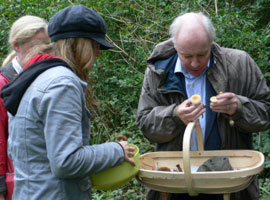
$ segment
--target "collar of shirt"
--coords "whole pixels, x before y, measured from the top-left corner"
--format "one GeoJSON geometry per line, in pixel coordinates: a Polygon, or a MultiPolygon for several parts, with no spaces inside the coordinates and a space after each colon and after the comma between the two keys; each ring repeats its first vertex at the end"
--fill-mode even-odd
{"type": "MultiPolygon", "coordinates": [[[[194,76],[187,71],[183,66],[180,59],[179,58],[178,56],[176,63],[174,73],[184,73],[182,74],[186,77],[185,78],[190,79],[194,79],[197,77],[195,76],[194,76]]],[[[207,67],[204,71],[202,74],[203,74],[207,71],[205,70],[208,69],[210,66],[210,57],[208,61],[207,67]]]]}
{"type": "Polygon", "coordinates": [[[12,60],[12,63],[13,67],[17,73],[18,74],[23,70],[20,64],[18,63],[17,58],[18,57],[14,57],[12,60]]]}

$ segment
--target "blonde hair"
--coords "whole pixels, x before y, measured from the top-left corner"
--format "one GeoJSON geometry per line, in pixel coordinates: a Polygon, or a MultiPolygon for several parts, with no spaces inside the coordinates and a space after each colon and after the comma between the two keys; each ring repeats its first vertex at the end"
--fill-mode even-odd
{"type": "Polygon", "coordinates": [[[59,57],[63,59],[73,69],[77,76],[88,83],[88,87],[86,91],[87,106],[91,110],[93,110],[93,107],[99,105],[95,100],[93,91],[91,87],[92,79],[90,75],[89,76],[89,71],[94,63],[96,56],[97,50],[96,48],[97,44],[95,41],[88,38],[68,38],[66,39],[60,39],[53,43],[49,44],[45,44],[33,47],[23,60],[24,65],[34,56],[38,54],[46,53],[47,54],[51,54],[59,57]]]}
{"type": "MultiPolygon", "coordinates": [[[[22,45],[26,43],[37,33],[41,31],[47,32],[47,26],[48,26],[47,22],[43,19],[36,16],[26,15],[22,17],[21,17],[14,22],[11,27],[9,37],[9,44],[12,48],[12,42],[17,41],[19,45],[22,45]]],[[[16,53],[13,49],[12,51],[4,60],[2,66],[6,66],[16,55],[16,53]]]]}
{"type": "Polygon", "coordinates": [[[75,72],[82,80],[86,81],[88,76],[88,73],[92,66],[94,62],[96,57],[95,54],[95,49],[94,45],[95,41],[92,40],[87,38],[68,38],[66,39],[62,39],[55,42],[55,54],[60,57],[64,60],[73,68],[75,72]]]}
{"type": "Polygon", "coordinates": [[[75,72],[80,78],[88,83],[88,85],[85,96],[86,94],[87,107],[91,110],[93,111],[95,106],[99,105],[97,101],[96,101],[94,97],[94,93],[92,89],[92,79],[90,75],[89,76],[89,71],[92,67],[96,58],[96,53],[95,44],[96,42],[90,39],[86,38],[69,38],[65,39],[62,39],[55,42],[55,55],[60,57],[65,61],[73,68],[75,72]]]}

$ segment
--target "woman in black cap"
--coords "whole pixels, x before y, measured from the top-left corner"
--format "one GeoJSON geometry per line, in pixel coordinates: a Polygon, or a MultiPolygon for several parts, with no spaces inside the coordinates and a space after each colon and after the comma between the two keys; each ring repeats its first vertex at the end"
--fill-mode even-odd
{"type": "Polygon", "coordinates": [[[15,186],[13,198],[23,200],[40,200],[57,199],[62,200],[91,199],[91,183],[88,175],[93,174],[120,164],[125,160],[134,165],[134,161],[130,159],[134,152],[134,148],[128,146],[128,142],[112,142],[89,146],[89,135],[90,131],[89,120],[91,115],[86,107],[85,93],[87,89],[86,79],[96,57],[100,55],[100,50],[114,47],[105,40],[106,25],[103,19],[96,11],[81,5],[76,5],[65,8],[52,17],[49,23],[48,32],[53,43],[49,45],[30,53],[31,60],[25,65],[24,70],[15,80],[3,88],[1,95],[4,99],[4,105],[13,117],[11,117],[9,126],[11,134],[9,142],[9,151],[15,167],[15,186]]]}

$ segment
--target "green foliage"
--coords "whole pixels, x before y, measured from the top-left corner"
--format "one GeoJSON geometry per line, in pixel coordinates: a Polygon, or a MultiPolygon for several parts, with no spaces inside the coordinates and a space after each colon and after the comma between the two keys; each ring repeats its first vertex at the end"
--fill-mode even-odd
{"type": "MultiPolygon", "coordinates": [[[[122,134],[128,136],[129,142],[139,145],[141,154],[147,152],[154,151],[154,145],[149,142],[137,128],[135,120],[136,112],[147,59],[156,44],[169,38],[168,32],[169,26],[177,15],[189,11],[201,11],[207,14],[212,19],[217,32],[217,42],[222,46],[240,49],[247,51],[260,67],[266,79],[270,82],[270,31],[269,14],[270,4],[268,0],[241,0],[237,1],[229,0],[219,0],[215,8],[215,1],[205,0],[165,0],[161,1],[153,0],[101,0],[97,1],[77,0],[57,0],[53,1],[47,0],[9,0],[5,1],[1,0],[0,9],[1,16],[0,21],[0,58],[3,59],[8,52],[8,32],[12,23],[19,17],[28,14],[40,16],[47,20],[60,9],[72,4],[82,4],[96,9],[103,17],[108,25],[108,38],[116,47],[112,50],[102,52],[102,57],[98,58],[90,74],[93,78],[93,88],[100,107],[93,111],[94,118],[92,120],[91,144],[102,143],[108,141],[114,141],[116,136],[122,134]]],[[[261,143],[257,136],[254,137],[254,147],[265,154],[265,167],[259,178],[262,195],[262,199],[269,199],[270,187],[269,177],[270,173],[270,131],[265,131],[262,135],[261,143]]],[[[93,200],[104,199],[144,199],[144,189],[134,178],[129,184],[117,190],[104,192],[93,190],[93,200]]]]}
{"type": "MultiPolygon", "coordinates": [[[[242,5],[239,7],[235,7],[231,6],[227,7],[225,2],[225,7],[219,10],[219,15],[215,16],[214,21],[218,36],[217,41],[220,45],[232,48],[242,49],[249,53],[256,62],[261,69],[267,80],[269,81],[270,62],[270,26],[269,22],[262,27],[260,20],[257,15],[258,9],[255,5],[251,6],[250,4],[246,5],[242,5]]],[[[223,6],[222,4],[219,6],[223,6]]]]}
{"type": "Polygon", "coordinates": [[[92,197],[93,199],[94,200],[104,199],[109,200],[131,200],[129,199],[136,200],[145,200],[145,189],[142,187],[141,186],[137,180],[138,179],[134,179],[130,181],[130,183],[125,186],[124,187],[117,190],[102,191],[98,191],[94,190],[94,193],[92,197]]]}
{"type": "Polygon", "coordinates": [[[268,199],[270,196],[270,178],[269,180],[270,174],[270,130],[269,130],[262,133],[256,134],[254,138],[254,148],[259,151],[260,151],[264,154],[265,158],[264,168],[262,172],[259,177],[260,188],[263,194],[263,199],[268,199]]]}

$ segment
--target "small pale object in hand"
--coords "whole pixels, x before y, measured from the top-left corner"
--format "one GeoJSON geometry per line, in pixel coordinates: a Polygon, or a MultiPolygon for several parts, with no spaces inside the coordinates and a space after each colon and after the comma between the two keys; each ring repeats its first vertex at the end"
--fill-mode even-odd
{"type": "Polygon", "coordinates": [[[197,94],[193,95],[192,95],[190,99],[191,101],[191,103],[195,105],[200,103],[201,101],[201,96],[197,94]]]}
{"type": "Polygon", "coordinates": [[[212,96],[210,99],[211,103],[212,101],[213,103],[218,101],[216,97],[217,96],[212,96]]]}

